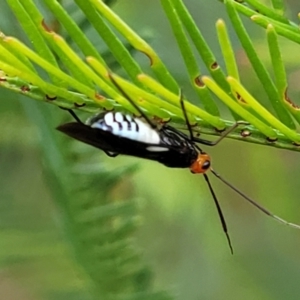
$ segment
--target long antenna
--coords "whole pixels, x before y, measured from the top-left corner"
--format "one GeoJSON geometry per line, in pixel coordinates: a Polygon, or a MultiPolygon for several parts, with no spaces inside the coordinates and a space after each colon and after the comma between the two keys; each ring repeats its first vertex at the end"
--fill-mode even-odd
{"type": "MultiPolygon", "coordinates": [[[[206,182],[213,197],[214,202],[217,209],[217,210],[222,227],[227,239],[231,254],[233,254],[233,249],[228,230],[225,218],[222,212],[222,210],[215,193],[210,182],[208,177],[207,174],[203,173],[206,182]]],[[[181,88],[180,90],[180,104],[186,123],[190,136],[190,140],[194,142],[193,130],[192,132],[192,127],[188,119],[188,116],[185,107],[183,95],[181,88]]],[[[202,153],[202,150],[195,144],[198,150],[202,153]]]]}
{"type": "Polygon", "coordinates": [[[279,217],[268,210],[262,206],[246,195],[235,187],[230,183],[227,181],[211,168],[211,172],[225,184],[250,203],[261,211],[268,216],[273,218],[279,222],[297,229],[300,229],[300,225],[295,224],[287,221],[279,217]]]}
{"type": "Polygon", "coordinates": [[[210,191],[213,197],[215,205],[217,209],[218,213],[222,226],[224,232],[226,236],[231,253],[232,255],[233,253],[233,249],[232,245],[228,231],[227,225],[223,214],[221,208],[214,191],[212,187],[208,177],[207,174],[203,173],[205,180],[207,183],[210,191]]]}

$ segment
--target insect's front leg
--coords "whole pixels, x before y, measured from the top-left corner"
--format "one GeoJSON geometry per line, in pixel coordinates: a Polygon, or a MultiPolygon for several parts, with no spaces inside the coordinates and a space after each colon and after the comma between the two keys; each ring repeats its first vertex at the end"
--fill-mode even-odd
{"type": "Polygon", "coordinates": [[[221,136],[214,141],[212,141],[195,137],[193,135],[192,140],[192,141],[206,145],[210,146],[214,146],[218,144],[227,136],[237,128],[240,126],[243,126],[250,125],[248,122],[244,121],[237,121],[236,123],[224,131],[221,136]]]}

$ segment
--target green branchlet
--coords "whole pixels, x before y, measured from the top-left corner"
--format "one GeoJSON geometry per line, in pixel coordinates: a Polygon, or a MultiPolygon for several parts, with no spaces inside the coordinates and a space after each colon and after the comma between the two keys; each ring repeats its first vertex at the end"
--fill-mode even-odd
{"type": "MultiPolygon", "coordinates": [[[[112,84],[107,75],[109,71],[104,59],[101,55],[63,8],[57,1],[47,0],[45,3],[65,28],[85,57],[85,61],[66,43],[62,37],[48,28],[33,1],[22,2],[14,0],[7,0],[23,28],[29,37],[35,50],[32,50],[16,39],[1,34],[0,47],[0,66],[3,73],[1,86],[18,91],[18,85],[9,82],[20,82],[20,92],[33,98],[43,100],[62,107],[79,109],[92,112],[102,109],[119,109],[134,110],[128,102],[112,84]],[[48,73],[48,78],[40,77],[37,66],[48,73]],[[65,71],[60,68],[62,63],[65,71]]],[[[179,107],[179,85],[170,74],[164,64],[151,46],[139,36],[107,6],[101,1],[86,1],[76,0],[77,4],[97,31],[133,83],[123,83],[123,87],[145,110],[150,115],[166,120],[171,118],[173,122],[182,124],[184,120],[179,107]],[[116,29],[129,43],[133,48],[147,55],[156,79],[152,78],[152,85],[161,86],[172,94],[172,102],[147,84],[143,72],[130,53],[108,25],[116,29]]],[[[231,21],[259,79],[265,89],[274,110],[274,117],[290,129],[295,130],[295,124],[291,115],[298,121],[298,110],[286,94],[287,86],[276,38],[277,32],[288,31],[287,38],[292,34],[300,37],[295,27],[279,10],[284,8],[279,1],[275,1],[274,9],[263,6],[256,0],[248,1],[249,6],[230,0],[225,0],[225,4],[231,21]],[[247,33],[237,13],[242,13],[255,20],[261,19],[268,23],[267,35],[275,74],[281,74],[274,83],[259,58],[247,33]]],[[[242,109],[247,109],[251,116],[248,120],[253,126],[246,127],[257,136],[257,130],[266,133],[271,131],[261,131],[261,127],[254,126],[253,119],[258,117],[267,126],[266,118],[261,118],[263,111],[257,111],[231,89],[226,76],[186,8],[182,0],[170,0],[161,2],[171,25],[186,64],[191,83],[200,98],[203,109],[187,103],[186,107],[191,117],[191,122],[197,124],[195,130],[200,131],[209,125],[220,131],[231,122],[220,118],[216,104],[201,77],[203,73],[196,62],[187,33],[219,89],[220,88],[239,105],[233,110],[229,107],[235,121],[245,117],[242,109]]],[[[239,80],[239,74],[225,25],[221,19],[217,21],[217,32],[228,74],[239,80]]],[[[278,127],[274,128],[278,141],[274,146],[281,147],[280,139],[293,138],[287,148],[297,150],[292,142],[299,142],[298,134],[286,135],[286,131],[282,132],[278,127]]],[[[232,137],[245,140],[250,140],[233,134],[232,137]]],[[[214,88],[210,91],[214,94],[220,93],[214,88]]],[[[255,142],[265,144],[264,139],[255,142]]]]}
{"type": "MultiPolygon", "coordinates": [[[[33,99],[62,107],[81,110],[93,113],[105,109],[126,110],[137,113],[129,102],[112,82],[111,77],[151,117],[157,117],[180,129],[186,129],[184,118],[179,102],[180,87],[153,48],[101,1],[95,0],[74,0],[106,44],[121,68],[126,72],[126,79],[111,72],[105,60],[58,1],[48,0],[43,1],[79,48],[78,54],[62,37],[47,26],[34,1],[6,0],[32,44],[32,49],[15,38],[0,34],[0,86],[25,95],[33,99]],[[121,34],[133,48],[147,55],[154,76],[145,73],[135,60],[132,54],[114,32],[121,34]]],[[[229,108],[234,120],[244,119],[251,124],[242,130],[249,132],[246,137],[239,128],[229,136],[236,139],[298,151],[300,136],[295,129],[300,120],[299,109],[287,96],[288,85],[279,47],[277,34],[299,43],[300,37],[299,28],[285,17],[283,1],[272,0],[273,7],[266,7],[256,0],[245,1],[248,5],[231,0],[224,0],[224,6],[240,41],[257,76],[265,90],[272,110],[265,108],[241,83],[238,67],[224,21],[219,19],[216,24],[217,35],[227,71],[221,68],[208,44],[181,0],[160,0],[172,28],[185,63],[191,85],[197,93],[200,107],[193,105],[185,97],[185,107],[194,132],[216,135],[228,126],[232,125],[233,121],[222,119],[215,96],[229,108]],[[240,18],[241,13],[265,29],[275,78],[274,82],[256,51],[252,41],[240,18]],[[208,69],[201,71],[196,59],[198,54],[208,69]],[[207,70],[211,78],[205,75],[207,70]]],[[[127,168],[112,172],[103,168],[89,174],[89,184],[82,172],[73,173],[62,166],[64,160],[58,148],[46,146],[44,151],[49,163],[49,176],[56,187],[56,197],[65,214],[66,229],[75,247],[76,256],[90,276],[94,290],[105,299],[172,299],[167,293],[151,291],[152,274],[142,262],[140,253],[133,248],[131,237],[139,224],[136,214],[136,205],[134,201],[108,201],[110,192],[122,176],[130,174],[136,168],[127,168]],[[70,179],[76,176],[76,183],[70,179]],[[92,177],[98,183],[93,185],[92,177]],[[90,197],[97,194],[95,199],[90,197]]],[[[28,112],[42,128],[45,123],[32,103],[28,112]]]]}

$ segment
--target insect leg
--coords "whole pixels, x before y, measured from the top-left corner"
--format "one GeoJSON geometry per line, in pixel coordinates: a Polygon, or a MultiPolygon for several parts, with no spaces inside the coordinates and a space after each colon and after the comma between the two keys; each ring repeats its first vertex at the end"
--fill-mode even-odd
{"type": "Polygon", "coordinates": [[[189,122],[187,113],[185,108],[183,96],[181,88],[180,90],[180,103],[182,110],[186,123],[186,125],[187,125],[190,136],[190,140],[193,140],[194,138],[191,124],[189,122]]]}
{"type": "Polygon", "coordinates": [[[300,225],[289,222],[279,217],[268,210],[262,206],[246,195],[235,187],[230,183],[227,181],[211,168],[212,169],[210,169],[213,174],[225,184],[233,190],[251,204],[268,216],[273,218],[278,221],[286,225],[290,226],[294,228],[300,229],[300,225]]]}
{"type": "Polygon", "coordinates": [[[222,226],[224,232],[226,236],[231,253],[233,254],[233,249],[228,231],[227,225],[219,203],[212,187],[208,177],[207,174],[203,173],[204,177],[208,185],[210,191],[213,197],[215,205],[217,209],[218,213],[222,226]]]}
{"type": "Polygon", "coordinates": [[[68,109],[67,111],[69,112],[76,121],[82,124],[84,123],[79,119],[79,118],[74,112],[73,110],[68,109]]]}
{"type": "Polygon", "coordinates": [[[71,115],[78,123],[83,124],[84,124],[75,113],[74,111],[68,108],[60,107],[62,109],[68,111],[71,115]]]}
{"type": "Polygon", "coordinates": [[[150,120],[150,119],[141,109],[132,99],[124,90],[116,81],[113,76],[112,73],[109,72],[109,77],[113,83],[118,89],[121,93],[128,101],[141,115],[149,125],[152,129],[157,129],[157,125],[150,120]]]}
{"type": "MultiPolygon", "coordinates": [[[[186,135],[186,134],[175,128],[166,124],[164,127],[180,136],[186,140],[189,141],[191,141],[190,137],[186,135]]],[[[202,144],[211,146],[211,143],[215,143],[213,141],[205,140],[207,139],[196,138],[192,137],[192,141],[195,142],[201,143],[202,144]]],[[[200,149],[196,144],[195,146],[199,149],[200,149]]]]}
{"type": "MultiPolygon", "coordinates": [[[[195,142],[210,146],[212,146],[216,145],[235,129],[239,126],[244,125],[248,125],[250,124],[244,121],[238,121],[232,126],[227,129],[217,140],[213,141],[208,140],[206,139],[198,138],[194,137],[191,124],[189,122],[187,113],[184,105],[184,101],[181,89],[180,92],[180,103],[182,110],[190,136],[190,140],[194,141],[195,142]]],[[[174,133],[175,132],[181,136],[186,139],[187,137],[186,135],[177,130],[173,128],[174,133]]]]}
{"type": "Polygon", "coordinates": [[[204,144],[210,146],[214,146],[218,144],[227,136],[238,127],[244,125],[249,125],[249,123],[244,121],[237,121],[236,123],[224,131],[221,136],[214,141],[212,141],[204,139],[193,137],[192,138],[193,141],[199,143],[204,144]]]}

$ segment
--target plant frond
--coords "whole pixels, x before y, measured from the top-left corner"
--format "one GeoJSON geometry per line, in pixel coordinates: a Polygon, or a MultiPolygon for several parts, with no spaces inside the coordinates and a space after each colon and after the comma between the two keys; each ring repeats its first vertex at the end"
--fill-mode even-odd
{"type": "MultiPolygon", "coordinates": [[[[295,25],[278,11],[284,7],[275,2],[275,9],[264,6],[253,0],[241,3],[230,0],[224,1],[230,19],[257,76],[265,90],[272,106],[271,114],[278,120],[277,126],[268,118],[264,118],[265,110],[240,96],[230,83],[232,76],[237,82],[241,80],[225,24],[222,20],[217,20],[217,32],[227,70],[222,70],[213,53],[185,6],[182,0],[170,0],[161,2],[172,27],[186,65],[191,83],[199,97],[203,109],[194,105],[187,105],[187,110],[194,120],[194,130],[198,133],[216,134],[228,126],[232,125],[232,121],[220,118],[216,101],[212,96],[219,94],[218,89],[222,89],[236,104],[228,105],[227,101],[221,99],[229,108],[234,119],[238,120],[243,118],[253,125],[243,128],[251,133],[251,138],[239,134],[240,130],[232,133],[231,137],[241,140],[265,144],[266,139],[274,142],[266,144],[296,150],[300,139],[297,133],[286,135],[287,130],[281,131],[285,126],[294,131],[296,127],[294,120],[299,121],[299,109],[287,95],[287,83],[276,35],[282,34],[281,29],[296,35],[295,25]],[[271,58],[276,78],[274,82],[257,54],[244,26],[241,21],[239,12],[255,21],[258,17],[268,23],[266,34],[268,38],[271,58]],[[212,90],[205,83],[206,77],[205,72],[201,71],[192,48],[193,43],[216,84],[212,90]],[[245,115],[244,110],[250,113],[245,115]]],[[[32,43],[34,50],[14,38],[1,35],[1,45],[0,66],[2,70],[1,86],[29,96],[33,98],[63,107],[95,112],[101,109],[124,109],[134,111],[131,107],[109,80],[106,56],[99,53],[92,42],[88,40],[80,28],[72,19],[65,8],[56,1],[48,0],[44,2],[60,24],[68,33],[68,39],[77,45],[79,52],[74,51],[62,37],[47,25],[42,14],[32,1],[22,2],[10,0],[9,4],[32,43]],[[47,74],[48,79],[41,76],[40,71],[41,67],[47,74]],[[84,57],[88,63],[84,62],[84,57]]],[[[138,101],[139,93],[143,93],[143,101],[139,102],[149,116],[159,117],[165,121],[171,119],[172,125],[182,129],[184,122],[179,105],[179,86],[153,48],[111,10],[104,2],[96,0],[90,2],[77,0],[76,3],[96,30],[118,62],[119,67],[123,68],[132,82],[128,91],[132,92],[135,86],[136,90],[134,100],[138,101]],[[114,30],[118,31],[127,42],[131,49],[143,53],[148,57],[157,83],[170,94],[166,100],[157,90],[151,90],[144,78],[142,69],[135,61],[131,53],[120,38],[116,35],[114,30]],[[177,96],[177,101],[170,101],[170,95],[174,100],[177,96]]],[[[290,35],[283,35],[287,38],[291,39],[290,35]]]]}

